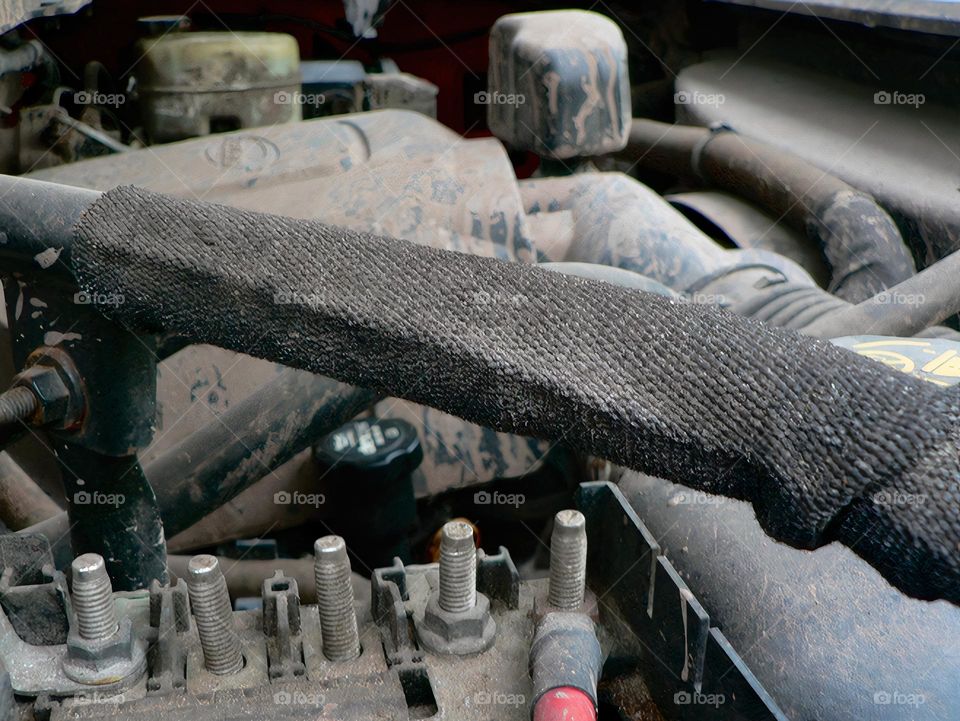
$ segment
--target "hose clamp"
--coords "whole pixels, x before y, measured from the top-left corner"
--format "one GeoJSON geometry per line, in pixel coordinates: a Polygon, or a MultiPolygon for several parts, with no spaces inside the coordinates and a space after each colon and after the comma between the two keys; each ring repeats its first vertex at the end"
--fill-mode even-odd
{"type": "Polygon", "coordinates": [[[708,144],[718,135],[722,133],[732,132],[736,132],[730,125],[722,121],[711,123],[708,127],[709,133],[696,143],[691,154],[691,168],[695,176],[700,180],[706,183],[710,180],[702,173],[701,164],[702,155],[708,144]]]}

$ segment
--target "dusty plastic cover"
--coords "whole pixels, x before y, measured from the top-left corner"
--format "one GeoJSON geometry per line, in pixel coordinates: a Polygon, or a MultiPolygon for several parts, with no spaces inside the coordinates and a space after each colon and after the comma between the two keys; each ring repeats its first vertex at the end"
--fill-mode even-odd
{"type": "Polygon", "coordinates": [[[82,8],[90,3],[90,0],[63,0],[50,2],[49,0],[4,0],[0,5],[0,34],[4,33],[33,18],[75,13],[82,8]]]}
{"type": "Polygon", "coordinates": [[[960,34],[960,7],[955,0],[809,0],[805,2],[796,2],[789,0],[713,0],[719,2],[767,9],[784,13],[794,13],[845,21],[858,22],[869,27],[882,26],[907,30],[914,30],[953,36],[960,34]]]}

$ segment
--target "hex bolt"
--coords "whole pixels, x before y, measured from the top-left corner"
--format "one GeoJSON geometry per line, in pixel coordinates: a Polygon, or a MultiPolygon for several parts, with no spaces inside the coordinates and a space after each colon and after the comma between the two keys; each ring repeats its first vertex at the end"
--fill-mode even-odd
{"type": "Polygon", "coordinates": [[[567,611],[575,611],[580,608],[584,600],[587,558],[587,540],[584,515],[577,510],[562,510],[556,514],[551,540],[548,604],[557,609],[567,611]]]}
{"type": "Polygon", "coordinates": [[[315,555],[314,567],[317,602],[321,624],[321,636],[324,655],[333,662],[348,661],[359,656],[360,646],[357,619],[355,610],[351,566],[344,539],[331,534],[316,540],[314,547],[315,555]]]}
{"type": "Polygon", "coordinates": [[[443,526],[441,535],[439,569],[439,595],[438,602],[441,609],[451,613],[460,613],[468,611],[474,607],[477,601],[476,580],[477,557],[473,529],[471,525],[462,521],[450,521],[443,526]]]}
{"type": "Polygon", "coordinates": [[[241,670],[244,664],[240,641],[233,625],[232,608],[225,580],[216,557],[204,554],[192,557],[188,564],[187,584],[190,602],[196,623],[207,670],[214,674],[221,675],[233,674],[241,670]]]}
{"type": "Polygon", "coordinates": [[[77,622],[77,630],[82,638],[90,640],[107,639],[118,630],[118,622],[110,579],[107,573],[104,560],[100,555],[93,553],[79,555],[72,563],[72,587],[71,600],[77,622]]]}

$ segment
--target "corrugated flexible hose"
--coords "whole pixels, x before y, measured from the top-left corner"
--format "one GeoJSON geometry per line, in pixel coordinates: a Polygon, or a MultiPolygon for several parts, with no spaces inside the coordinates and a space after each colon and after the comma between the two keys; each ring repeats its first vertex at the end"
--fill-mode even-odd
{"type": "Polygon", "coordinates": [[[326,225],[183,200],[126,187],[107,192],[86,211],[76,227],[73,260],[81,287],[92,292],[122,294],[126,302],[103,310],[116,320],[143,330],[175,330],[195,342],[211,343],[426,404],[498,430],[555,439],[618,463],[707,491],[749,500],[768,534],[804,549],[840,540],[880,570],[895,585],[917,598],[960,600],[960,389],[944,390],[818,340],[783,331],[716,309],[516,264],[439,250],[326,225]]]}

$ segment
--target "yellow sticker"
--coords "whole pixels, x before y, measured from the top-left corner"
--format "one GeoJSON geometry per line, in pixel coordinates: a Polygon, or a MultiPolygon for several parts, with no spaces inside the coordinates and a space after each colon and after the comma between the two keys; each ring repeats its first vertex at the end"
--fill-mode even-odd
{"type": "Polygon", "coordinates": [[[922,370],[937,376],[956,378],[960,378],[960,354],[955,350],[948,350],[943,353],[923,366],[922,370]]]}

